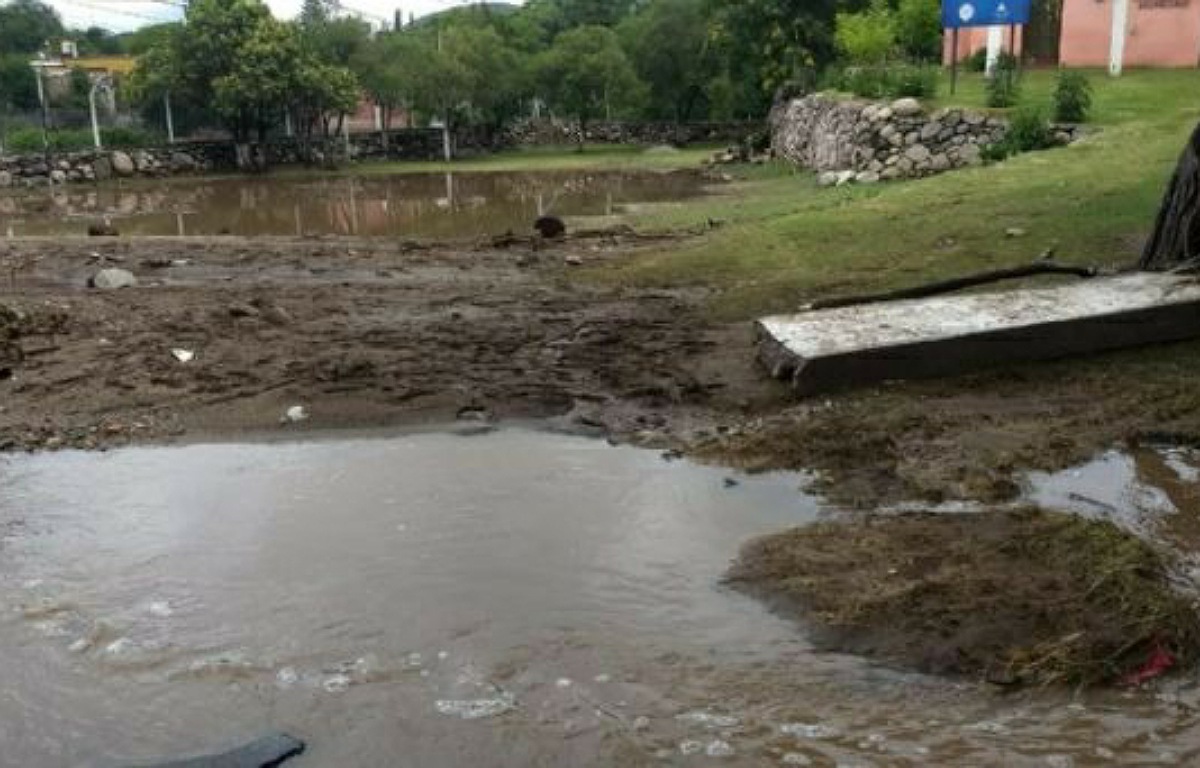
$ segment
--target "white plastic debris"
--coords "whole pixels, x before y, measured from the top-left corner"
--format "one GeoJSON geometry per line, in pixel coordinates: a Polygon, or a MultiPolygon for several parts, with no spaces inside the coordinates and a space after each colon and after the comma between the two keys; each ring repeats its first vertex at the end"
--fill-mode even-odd
{"type": "Polygon", "coordinates": [[[556,682],[556,686],[559,688],[568,688],[574,683],[568,678],[559,678],[556,682]]]}
{"type": "Polygon", "coordinates": [[[187,363],[192,361],[195,357],[195,353],[194,351],[181,348],[176,348],[171,351],[172,356],[180,363],[187,363]]]}
{"type": "Polygon", "coordinates": [[[679,750],[682,755],[689,756],[699,754],[704,751],[705,746],[702,742],[694,740],[685,740],[679,744],[679,750]]]}
{"type": "Polygon", "coordinates": [[[173,615],[173,609],[168,601],[152,601],[145,606],[146,613],[157,618],[167,618],[173,615]]]}
{"type": "Polygon", "coordinates": [[[802,753],[789,752],[789,753],[784,754],[781,760],[783,764],[787,765],[810,766],[812,763],[811,759],[802,753]]]}
{"type": "Polygon", "coordinates": [[[302,422],[308,419],[309,415],[304,406],[300,405],[294,405],[287,409],[282,420],[286,423],[295,423],[302,422]]]}
{"type": "Polygon", "coordinates": [[[705,749],[705,754],[709,757],[720,758],[733,756],[735,752],[734,748],[727,742],[723,740],[717,739],[708,743],[705,749]]]}
{"type": "Polygon", "coordinates": [[[335,674],[325,679],[322,685],[323,689],[329,693],[342,693],[349,689],[351,682],[351,678],[345,674],[335,674]]]}
{"type": "Polygon", "coordinates": [[[607,683],[611,681],[611,675],[606,673],[602,673],[597,675],[593,678],[594,682],[599,684],[603,684],[607,683]]]}
{"type": "Polygon", "coordinates": [[[740,725],[740,720],[734,716],[714,714],[700,711],[677,715],[675,720],[687,724],[712,729],[734,728],[740,725]]]}
{"type": "Polygon", "coordinates": [[[799,738],[812,739],[825,739],[834,738],[840,735],[838,730],[830,726],[822,724],[789,723],[780,726],[780,730],[783,734],[799,738]]]}
{"type": "Polygon", "coordinates": [[[511,694],[505,693],[499,697],[487,699],[463,700],[440,700],[436,702],[436,709],[442,715],[458,717],[464,720],[472,720],[483,719],[498,716],[512,710],[515,706],[515,699],[511,694]]]}
{"type": "Polygon", "coordinates": [[[283,667],[276,673],[276,684],[281,688],[289,688],[295,685],[299,680],[299,676],[296,670],[291,667],[283,667]]]}

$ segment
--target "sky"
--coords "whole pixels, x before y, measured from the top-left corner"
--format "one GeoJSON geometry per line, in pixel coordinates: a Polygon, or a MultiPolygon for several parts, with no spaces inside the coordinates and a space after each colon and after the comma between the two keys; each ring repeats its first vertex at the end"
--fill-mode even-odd
{"type": "MultiPolygon", "coordinates": [[[[44,0],[58,11],[68,27],[101,26],[116,32],[127,31],[147,24],[180,19],[184,0],[44,0]]],[[[410,12],[419,16],[459,5],[468,4],[468,0],[344,0],[343,7],[349,11],[358,11],[366,21],[377,23],[385,19],[391,20],[397,6],[402,11],[406,20],[410,12]]],[[[292,18],[298,13],[303,0],[265,0],[278,18],[292,18]]],[[[509,0],[516,3],[522,0],[509,0]]]]}

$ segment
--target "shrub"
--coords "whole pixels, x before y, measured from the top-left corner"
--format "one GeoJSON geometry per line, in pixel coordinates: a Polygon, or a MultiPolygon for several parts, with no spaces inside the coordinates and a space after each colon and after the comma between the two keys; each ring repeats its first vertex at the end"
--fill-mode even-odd
{"type": "Polygon", "coordinates": [[[1089,81],[1083,73],[1063,70],[1059,73],[1053,94],[1054,114],[1054,119],[1059,122],[1077,123],[1085,121],[1092,104],[1092,91],[1089,81]]]}
{"type": "MultiPolygon", "coordinates": [[[[156,136],[141,129],[115,127],[101,129],[102,144],[107,148],[122,148],[145,146],[153,146],[162,142],[156,136]]],[[[48,135],[50,151],[70,151],[90,149],[94,146],[93,136],[90,128],[52,130],[48,135]]],[[[5,150],[15,153],[34,153],[43,151],[41,128],[28,127],[14,130],[8,133],[5,139],[5,150]]]]}
{"type": "Polygon", "coordinates": [[[963,61],[964,66],[967,71],[983,73],[986,69],[987,52],[985,48],[979,48],[963,61]]]}
{"type": "Polygon", "coordinates": [[[854,94],[861,97],[873,99],[891,99],[903,97],[930,98],[936,95],[938,72],[936,67],[902,64],[893,66],[851,67],[827,72],[824,87],[854,94]]]}
{"type": "Polygon", "coordinates": [[[1020,109],[1011,117],[1009,126],[1004,143],[1008,144],[1014,153],[1040,150],[1054,146],[1053,134],[1045,114],[1041,108],[1033,106],[1027,106],[1020,109]]]}
{"type": "Polygon", "coordinates": [[[1008,108],[1017,103],[1019,95],[1019,81],[1016,58],[1011,56],[1001,56],[998,60],[994,71],[986,86],[986,103],[988,107],[997,108],[1008,108]]]}

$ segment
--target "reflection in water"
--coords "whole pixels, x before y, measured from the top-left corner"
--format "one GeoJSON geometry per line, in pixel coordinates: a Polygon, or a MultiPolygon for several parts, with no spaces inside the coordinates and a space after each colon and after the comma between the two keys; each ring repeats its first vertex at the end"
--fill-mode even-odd
{"type": "Polygon", "coordinates": [[[703,181],[696,173],[662,173],[423,174],[382,177],[201,179],[148,185],[55,188],[0,197],[0,227],[17,235],[80,234],[88,222],[106,216],[125,235],[390,235],[438,238],[528,231],[533,220],[542,215],[610,215],[618,211],[620,204],[671,201],[702,194],[703,181]]]}
{"type": "Polygon", "coordinates": [[[756,476],[726,488],[723,471],[662,461],[653,453],[538,432],[504,431],[470,439],[443,434],[276,445],[215,445],[15,457],[0,465],[0,647],[5,649],[5,683],[0,690],[0,766],[101,765],[211,749],[278,727],[310,740],[301,766],[661,766],[719,760],[725,766],[799,765],[864,767],[1194,765],[1200,757],[1200,690],[1185,680],[1158,693],[1030,691],[1002,695],[971,684],[906,675],[842,656],[814,653],[790,623],[777,619],[756,602],[719,587],[719,576],[742,539],[817,518],[817,503],[797,492],[795,475],[756,476]]]}

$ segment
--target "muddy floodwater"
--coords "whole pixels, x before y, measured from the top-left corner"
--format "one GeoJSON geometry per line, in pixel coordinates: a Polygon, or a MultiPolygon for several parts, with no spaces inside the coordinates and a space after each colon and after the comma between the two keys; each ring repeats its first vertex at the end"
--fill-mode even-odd
{"type": "Polygon", "coordinates": [[[704,180],[695,171],[668,173],[566,172],[510,173],[449,173],[366,176],[179,179],[168,182],[56,188],[0,197],[0,233],[13,236],[85,233],[88,224],[106,218],[124,235],[341,235],[443,238],[528,232],[538,215],[579,216],[612,216],[640,204],[683,200],[704,193],[704,180]]]}
{"type": "Polygon", "coordinates": [[[1200,756],[1200,691],[1186,678],[1152,691],[1001,693],[983,686],[906,674],[849,657],[814,652],[795,626],[719,583],[741,540],[828,515],[790,473],[747,477],[577,437],[509,429],[473,436],[439,433],[329,439],[304,443],[212,444],[3,458],[0,470],[0,638],[5,670],[0,695],[0,766],[110,766],[220,749],[278,728],[309,741],[296,766],[812,765],[825,767],[1195,765],[1200,756]]]}

